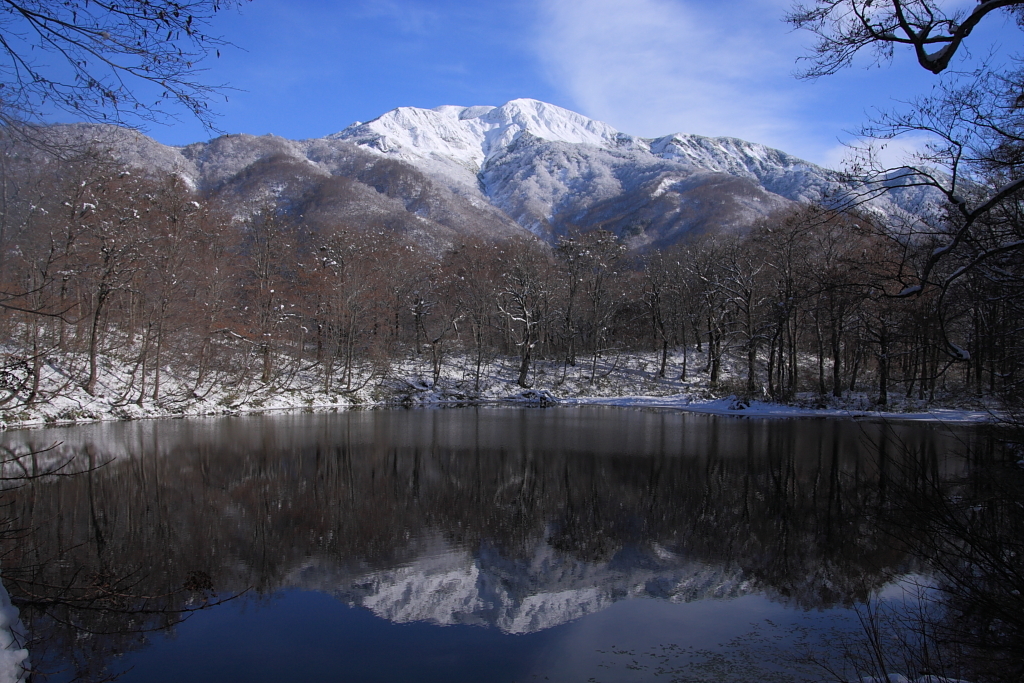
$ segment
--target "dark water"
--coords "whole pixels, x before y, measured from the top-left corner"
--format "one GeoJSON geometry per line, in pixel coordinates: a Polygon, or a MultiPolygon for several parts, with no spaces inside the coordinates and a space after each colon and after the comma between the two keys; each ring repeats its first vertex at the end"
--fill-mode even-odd
{"type": "Polygon", "coordinates": [[[37,479],[8,494],[11,528],[24,530],[5,545],[4,579],[31,629],[35,680],[98,680],[117,673],[120,681],[410,681],[821,680],[821,671],[802,662],[812,652],[827,655],[835,634],[856,623],[852,607],[868,599],[901,594],[901,586],[929,581],[929,571],[893,529],[894,495],[929,477],[957,479],[970,467],[962,453],[985,451],[979,430],[931,425],[822,420],[756,420],[595,407],[591,408],[417,410],[120,423],[5,434],[4,444],[17,452],[59,445],[36,457],[36,467],[72,459],[61,478],[37,479]]]}

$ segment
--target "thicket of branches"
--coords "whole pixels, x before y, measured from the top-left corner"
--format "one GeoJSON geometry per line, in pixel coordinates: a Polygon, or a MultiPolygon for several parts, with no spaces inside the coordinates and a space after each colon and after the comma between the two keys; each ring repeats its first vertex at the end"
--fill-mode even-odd
{"type": "MultiPolygon", "coordinates": [[[[835,396],[862,390],[883,405],[896,393],[927,400],[951,393],[1017,395],[1021,374],[1021,312],[1013,292],[982,268],[960,274],[956,289],[927,283],[912,297],[906,297],[907,273],[934,251],[937,238],[908,240],[864,216],[841,214],[808,205],[759,222],[745,235],[704,236],[642,258],[627,253],[611,234],[599,231],[569,236],[552,248],[535,241],[464,243],[442,254],[428,253],[383,228],[337,224],[313,232],[271,204],[253,209],[243,221],[203,199],[176,177],[156,179],[133,174],[90,151],[38,172],[5,175],[0,258],[0,323],[5,341],[1,409],[9,410],[49,399],[40,382],[48,363],[93,395],[105,361],[126,379],[111,398],[120,403],[189,400],[211,389],[251,383],[280,384],[297,375],[312,377],[325,393],[353,392],[386,375],[396,362],[418,357],[437,383],[454,352],[475,369],[469,391],[481,390],[481,369],[497,356],[517,358],[519,385],[531,386],[537,359],[556,361],[595,381],[608,360],[624,353],[658,354],[652,377],[687,380],[702,371],[719,391],[787,401],[806,391],[835,396]],[[180,379],[168,394],[167,368],[180,379]]],[[[965,257],[945,259],[934,272],[953,272],[963,266],[965,257]]]]}
{"type": "Polygon", "coordinates": [[[204,60],[229,43],[207,31],[216,12],[242,4],[239,0],[0,0],[0,125],[9,126],[39,119],[50,110],[62,110],[82,119],[125,124],[168,119],[183,109],[212,130],[214,115],[208,103],[225,88],[206,83],[199,77],[204,60]]]}
{"type": "MultiPolygon", "coordinates": [[[[921,217],[903,229],[907,243],[930,242],[934,247],[909,262],[902,277],[907,285],[902,294],[911,298],[927,287],[939,290],[938,314],[963,307],[955,301],[975,301],[973,315],[1005,328],[1009,340],[1020,335],[1021,295],[1024,291],[1024,224],[1022,220],[1024,137],[1024,71],[1019,53],[1013,51],[1013,39],[981,45],[975,32],[979,25],[997,26],[1000,21],[1024,27],[1024,4],[1019,0],[989,0],[962,7],[925,0],[817,0],[797,3],[787,18],[793,26],[812,32],[817,41],[806,58],[805,77],[827,76],[864,60],[881,65],[913,54],[920,66],[938,76],[929,94],[909,95],[903,103],[875,115],[860,131],[864,140],[885,142],[909,137],[921,143],[898,167],[887,167],[877,157],[871,144],[864,146],[851,165],[851,175],[868,184],[868,195],[890,192],[894,183],[932,188],[946,199],[945,211],[921,217]]],[[[950,353],[960,353],[951,344],[950,353]]]]}

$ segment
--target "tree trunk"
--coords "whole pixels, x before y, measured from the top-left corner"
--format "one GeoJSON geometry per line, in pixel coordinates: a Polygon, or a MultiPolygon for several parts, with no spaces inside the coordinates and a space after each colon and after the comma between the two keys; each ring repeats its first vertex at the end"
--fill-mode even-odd
{"type": "Polygon", "coordinates": [[[532,345],[528,342],[524,342],[517,383],[521,388],[530,388],[532,385],[527,382],[530,366],[532,345]]]}
{"type": "Polygon", "coordinates": [[[825,353],[824,348],[824,340],[819,319],[815,315],[815,328],[817,343],[818,371],[819,386],[818,389],[819,396],[823,397],[826,393],[826,388],[824,362],[825,353]]]}
{"type": "Polygon", "coordinates": [[[474,392],[480,392],[480,382],[483,350],[482,329],[482,325],[478,320],[474,325],[474,339],[476,347],[475,369],[474,376],[474,392]]]}
{"type": "Polygon", "coordinates": [[[710,368],[709,379],[709,383],[712,388],[717,388],[720,379],[721,363],[721,343],[720,332],[714,331],[708,341],[708,349],[710,368]]]}
{"type": "Polygon", "coordinates": [[[879,333],[879,342],[880,348],[878,358],[879,384],[879,391],[878,404],[882,406],[888,405],[888,390],[889,360],[888,356],[889,350],[889,342],[887,328],[883,323],[879,333]]]}
{"type": "Polygon", "coordinates": [[[753,339],[748,342],[747,357],[747,384],[746,389],[748,398],[753,398],[756,390],[755,374],[756,362],[756,346],[753,339]]]}
{"type": "Polygon", "coordinates": [[[272,375],[272,355],[270,345],[267,341],[262,344],[262,369],[261,380],[264,384],[269,383],[272,375]]]}
{"type": "Polygon", "coordinates": [[[155,351],[154,368],[154,374],[152,398],[154,402],[158,401],[161,383],[162,344],[163,338],[162,332],[163,324],[163,319],[157,325],[157,335],[155,351]]]}
{"type": "Polygon", "coordinates": [[[833,361],[832,374],[832,390],[833,396],[838,398],[842,396],[841,375],[841,355],[842,347],[841,343],[842,331],[842,323],[833,323],[831,337],[832,357],[833,361]]]}
{"type": "Polygon", "coordinates": [[[100,291],[97,295],[97,302],[91,322],[90,337],[88,350],[89,370],[89,376],[84,389],[91,396],[95,396],[95,388],[98,378],[98,342],[100,322],[102,315],[103,307],[108,294],[102,287],[100,291]]]}
{"type": "Polygon", "coordinates": [[[681,336],[683,357],[682,362],[682,368],[679,380],[684,382],[687,381],[688,361],[688,355],[687,342],[686,329],[685,324],[681,326],[681,336]]]}

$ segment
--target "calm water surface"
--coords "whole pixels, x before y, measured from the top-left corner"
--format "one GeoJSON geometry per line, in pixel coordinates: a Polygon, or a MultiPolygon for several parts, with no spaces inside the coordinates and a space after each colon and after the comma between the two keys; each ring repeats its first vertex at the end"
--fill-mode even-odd
{"type": "Polygon", "coordinates": [[[758,420],[598,407],[591,408],[408,410],[119,423],[6,433],[2,443],[17,452],[55,447],[37,456],[37,465],[70,459],[77,475],[31,482],[11,493],[10,514],[24,531],[4,556],[4,578],[33,633],[32,660],[44,681],[97,680],[120,673],[119,681],[481,681],[804,680],[800,656],[829,647],[835,629],[850,629],[851,607],[866,598],[899,594],[899,586],[927,573],[902,548],[889,523],[892,493],[922,472],[956,474],[967,466],[959,453],[982,437],[973,429],[831,420],[758,420]]]}

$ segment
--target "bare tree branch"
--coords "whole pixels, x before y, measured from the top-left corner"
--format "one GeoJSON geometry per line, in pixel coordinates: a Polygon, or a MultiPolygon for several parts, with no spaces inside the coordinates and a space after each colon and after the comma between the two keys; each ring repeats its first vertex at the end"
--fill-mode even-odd
{"type": "Polygon", "coordinates": [[[214,118],[208,102],[226,88],[204,83],[199,77],[202,71],[201,62],[230,43],[206,31],[215,13],[226,8],[238,6],[244,0],[132,0],[100,3],[95,0],[0,0],[0,123],[7,124],[38,120],[45,107],[55,107],[90,120],[127,124],[137,121],[156,121],[175,116],[173,109],[164,109],[167,104],[184,109],[212,130],[214,118]]]}

